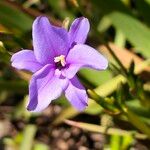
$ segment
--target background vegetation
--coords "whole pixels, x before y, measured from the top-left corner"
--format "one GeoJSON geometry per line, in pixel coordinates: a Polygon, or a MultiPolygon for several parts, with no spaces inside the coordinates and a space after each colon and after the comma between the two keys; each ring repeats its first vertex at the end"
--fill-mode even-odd
{"type": "Polygon", "coordinates": [[[102,149],[107,150],[125,150],[129,149],[148,150],[150,146],[150,70],[150,0],[59,0],[0,0],[0,150],[47,150],[51,149],[56,150],[98,150],[102,149]],[[10,62],[10,58],[13,53],[25,48],[32,49],[32,38],[31,33],[33,20],[40,15],[44,15],[48,16],[51,22],[56,25],[61,26],[74,19],[81,16],[87,17],[90,21],[91,27],[87,43],[103,53],[109,60],[109,69],[101,72],[87,69],[81,70],[78,75],[81,81],[85,86],[89,95],[89,105],[85,111],[81,113],[74,109],[66,100],[63,95],[59,100],[55,101],[44,111],[38,114],[34,114],[26,110],[26,105],[28,98],[28,84],[31,74],[23,71],[18,71],[11,67],[10,62]]]}

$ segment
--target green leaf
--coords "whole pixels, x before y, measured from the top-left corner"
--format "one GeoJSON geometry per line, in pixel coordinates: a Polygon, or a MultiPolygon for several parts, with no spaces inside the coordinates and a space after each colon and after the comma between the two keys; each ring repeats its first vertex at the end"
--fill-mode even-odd
{"type": "Polygon", "coordinates": [[[119,75],[115,77],[110,80],[109,80],[103,84],[99,86],[95,89],[95,92],[102,97],[103,97],[107,96],[113,92],[117,89],[119,84],[122,83],[126,83],[126,78],[124,76],[120,75],[119,75]]]}
{"type": "Polygon", "coordinates": [[[121,138],[119,135],[112,135],[110,141],[111,139],[110,144],[110,146],[111,150],[120,150],[121,138]]]}
{"type": "Polygon", "coordinates": [[[130,14],[130,10],[123,4],[124,3],[119,0],[112,0],[114,1],[110,0],[104,0],[106,1],[102,0],[93,0],[91,1],[98,10],[100,14],[105,15],[110,13],[114,11],[118,11],[128,13],[130,14]]]}
{"type": "Polygon", "coordinates": [[[150,0],[145,0],[146,2],[150,4],[150,0]]]}
{"type": "Polygon", "coordinates": [[[48,0],[48,4],[52,7],[52,12],[53,12],[58,15],[62,18],[64,19],[64,18],[68,17],[72,19],[74,18],[74,16],[70,8],[70,12],[68,9],[65,9],[61,6],[65,5],[65,3],[64,5],[65,1],[56,0],[54,1],[48,0]]]}
{"type": "Polygon", "coordinates": [[[109,79],[111,78],[111,74],[110,71],[106,70],[107,71],[100,71],[88,69],[82,69],[81,71],[80,69],[80,74],[86,79],[92,83],[96,86],[97,86],[104,83],[105,82],[109,79]]]}
{"type": "Polygon", "coordinates": [[[91,19],[92,17],[92,21],[91,23],[95,25],[99,24],[99,22],[102,18],[102,17],[106,16],[111,13],[115,11],[123,12],[124,13],[131,14],[130,10],[124,5],[124,3],[119,0],[92,0],[91,3],[92,3],[94,8],[92,14],[91,19]]]}
{"type": "Polygon", "coordinates": [[[140,117],[132,111],[129,109],[125,107],[124,108],[124,113],[128,118],[129,122],[130,122],[138,129],[143,133],[146,134],[150,139],[150,129],[149,125],[145,124],[147,123],[142,122],[140,117]]]}
{"type": "Polygon", "coordinates": [[[20,148],[19,150],[31,150],[33,145],[32,146],[34,139],[34,137],[36,133],[37,127],[34,125],[29,124],[29,125],[26,126],[23,133],[23,138],[21,143],[20,148]]]}
{"type": "Polygon", "coordinates": [[[114,12],[107,16],[111,19],[112,24],[116,27],[116,29],[121,31],[125,36],[133,45],[134,46],[136,51],[141,53],[142,54],[146,57],[150,57],[150,41],[149,43],[150,35],[150,29],[139,21],[133,17],[126,14],[125,14],[118,12],[114,12]]]}
{"type": "Polygon", "coordinates": [[[32,23],[32,19],[26,14],[17,9],[18,8],[13,7],[7,3],[3,1],[0,1],[0,23],[7,27],[9,29],[16,30],[14,31],[19,31],[19,30],[24,32],[30,30],[31,28],[32,23]]]}
{"type": "Polygon", "coordinates": [[[116,30],[115,40],[114,41],[115,45],[121,48],[124,48],[125,47],[126,39],[124,35],[120,30],[116,30]]]}
{"type": "Polygon", "coordinates": [[[140,118],[144,120],[142,121],[146,121],[149,125],[150,123],[150,112],[149,108],[141,106],[140,101],[138,100],[129,100],[131,101],[127,101],[126,104],[128,107],[130,109],[139,116],[142,117],[140,118]]]}
{"type": "Polygon", "coordinates": [[[33,150],[50,150],[50,147],[47,145],[43,143],[36,143],[34,146],[33,150]]]}
{"type": "Polygon", "coordinates": [[[10,56],[10,55],[6,50],[2,42],[0,40],[0,59],[1,57],[0,62],[6,62],[4,63],[9,64],[10,56]]]}
{"type": "Polygon", "coordinates": [[[16,80],[12,81],[4,80],[0,80],[0,91],[5,91],[3,90],[12,91],[13,88],[13,92],[16,91],[17,92],[26,93],[28,88],[28,84],[26,82],[22,81],[14,81],[16,80]]]}
{"type": "Polygon", "coordinates": [[[98,31],[102,33],[105,32],[106,32],[107,28],[108,30],[112,24],[110,20],[106,15],[106,17],[104,16],[101,20],[98,26],[98,31]]]}
{"type": "Polygon", "coordinates": [[[146,0],[136,0],[135,3],[136,6],[139,14],[142,19],[144,19],[144,21],[148,24],[146,25],[150,25],[150,5],[147,1],[146,3],[146,0]]]}
{"type": "Polygon", "coordinates": [[[121,150],[125,150],[129,149],[129,148],[134,141],[133,137],[131,136],[126,136],[122,137],[122,139],[121,150]]]}

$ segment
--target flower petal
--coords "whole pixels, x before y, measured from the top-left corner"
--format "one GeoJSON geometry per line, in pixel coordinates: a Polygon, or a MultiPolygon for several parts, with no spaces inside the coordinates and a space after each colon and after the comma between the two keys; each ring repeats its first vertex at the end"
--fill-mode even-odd
{"type": "Polygon", "coordinates": [[[30,111],[39,112],[45,109],[49,105],[51,101],[58,98],[66,87],[68,82],[66,81],[68,80],[58,78],[55,76],[54,75],[54,68],[52,68],[52,65],[47,65],[33,75],[31,80],[30,83],[29,90],[29,94],[30,100],[28,105],[27,108],[30,111]]]}
{"type": "Polygon", "coordinates": [[[88,101],[88,98],[86,92],[84,88],[79,81],[76,76],[75,77],[71,79],[67,88],[65,91],[65,95],[66,97],[75,108],[81,111],[84,110],[87,105],[88,101]]]}
{"type": "Polygon", "coordinates": [[[32,36],[33,34],[33,40],[34,52],[36,57],[38,61],[44,64],[51,63],[53,63],[54,60],[53,60],[55,56],[64,55],[66,55],[68,51],[68,38],[67,31],[63,28],[52,26],[49,22],[49,20],[45,17],[37,17],[33,24],[33,31],[32,36]]]}
{"type": "Polygon", "coordinates": [[[81,44],[77,44],[70,50],[67,56],[66,61],[68,65],[68,68],[64,70],[64,74],[69,78],[72,78],[77,72],[81,67],[87,67],[99,70],[103,70],[107,68],[108,64],[108,62],[106,58],[93,48],[87,45],[81,44]]]}
{"type": "Polygon", "coordinates": [[[62,70],[62,75],[68,78],[69,79],[73,78],[78,71],[83,65],[81,64],[69,64],[67,68],[66,66],[66,68],[62,70]]]}
{"type": "Polygon", "coordinates": [[[34,55],[33,51],[29,50],[23,50],[21,51],[20,51],[14,54],[13,55],[11,58],[12,66],[18,69],[21,69],[33,72],[33,73],[40,69],[41,67],[42,69],[42,65],[38,62],[37,61],[34,55]]]}
{"type": "Polygon", "coordinates": [[[70,28],[69,33],[69,39],[70,47],[73,43],[74,42],[78,44],[81,43],[81,44],[85,43],[87,37],[88,31],[89,33],[90,25],[88,19],[83,17],[81,17],[76,19],[75,19],[70,28]]]}

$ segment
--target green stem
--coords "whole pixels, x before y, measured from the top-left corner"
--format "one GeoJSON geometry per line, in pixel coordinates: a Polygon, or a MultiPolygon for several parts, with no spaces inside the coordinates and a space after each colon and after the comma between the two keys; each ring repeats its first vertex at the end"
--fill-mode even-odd
{"type": "Polygon", "coordinates": [[[142,122],[138,116],[126,107],[123,107],[123,110],[125,114],[128,118],[131,123],[138,129],[145,134],[150,138],[150,127],[149,127],[144,123],[142,122]]]}
{"type": "Polygon", "coordinates": [[[69,120],[65,120],[64,122],[69,125],[70,125],[80,128],[93,132],[101,133],[111,135],[127,136],[132,136],[139,139],[146,139],[147,137],[146,135],[139,133],[138,133],[135,131],[128,131],[116,128],[106,127],[108,126],[103,126],[92,124],[80,122],[77,122],[69,120]]]}
{"type": "Polygon", "coordinates": [[[126,69],[118,58],[113,51],[110,46],[106,43],[105,44],[105,45],[108,50],[116,61],[120,67],[121,67],[123,72],[126,77],[127,75],[128,74],[126,69]]]}
{"type": "Polygon", "coordinates": [[[107,98],[104,98],[96,94],[95,91],[88,89],[87,92],[90,98],[91,98],[99,105],[105,109],[105,111],[109,112],[107,113],[114,115],[112,114],[116,115],[120,113],[120,109],[119,111],[114,105],[107,102],[106,99],[107,98]]]}

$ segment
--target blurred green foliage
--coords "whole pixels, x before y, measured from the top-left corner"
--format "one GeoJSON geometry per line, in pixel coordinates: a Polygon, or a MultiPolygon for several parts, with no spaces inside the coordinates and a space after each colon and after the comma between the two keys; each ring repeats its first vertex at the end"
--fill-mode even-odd
{"type": "MultiPolygon", "coordinates": [[[[0,113],[2,117],[12,122],[20,120],[24,123],[24,127],[20,130],[16,130],[16,135],[3,134],[0,140],[7,147],[11,147],[11,149],[30,150],[47,150],[51,147],[38,139],[36,134],[40,131],[39,125],[37,124],[35,120],[43,116],[43,114],[32,114],[25,109],[28,93],[28,79],[30,78],[30,74],[14,70],[10,64],[10,58],[13,53],[22,49],[23,48],[32,49],[32,39],[31,35],[32,29],[32,23],[35,18],[40,15],[44,15],[48,16],[51,22],[56,25],[62,25],[63,20],[69,16],[70,22],[75,18],[83,15],[88,18],[91,24],[91,29],[87,43],[91,45],[99,50],[99,46],[111,42],[118,46],[117,53],[119,53],[119,57],[115,54],[113,49],[108,46],[104,47],[108,49],[102,51],[110,61],[110,65],[108,70],[100,72],[87,69],[81,70],[78,75],[81,80],[88,90],[89,97],[89,105],[86,110],[82,113],[91,116],[95,116],[99,118],[101,125],[94,125],[92,118],[87,123],[83,123],[64,121],[67,119],[73,119],[81,115],[81,112],[79,112],[72,107],[63,97],[53,103],[52,105],[60,105],[61,111],[52,120],[49,115],[52,124],[48,124],[50,129],[64,122],[70,125],[87,130],[91,132],[96,132],[106,134],[107,143],[103,143],[103,150],[109,148],[113,150],[125,150],[134,147],[134,143],[139,139],[147,141],[150,136],[150,62],[150,0],[144,0],[72,0],[40,0],[12,0],[0,0],[0,105],[0,113]],[[113,125],[107,123],[103,124],[102,118],[107,120],[107,117],[101,117],[105,114],[110,117],[113,125]],[[125,47],[131,54],[122,55],[125,47]],[[9,107],[12,109],[6,111],[2,111],[4,107],[9,107]],[[131,62],[136,57],[140,62],[131,62]],[[124,58],[131,61],[130,62],[122,61],[124,58]],[[114,52],[115,58],[112,54],[114,52]],[[118,113],[116,115],[116,109],[118,113]]],[[[0,118],[0,123],[4,121],[0,118]]],[[[144,146],[148,148],[148,144],[144,146]]]]}

